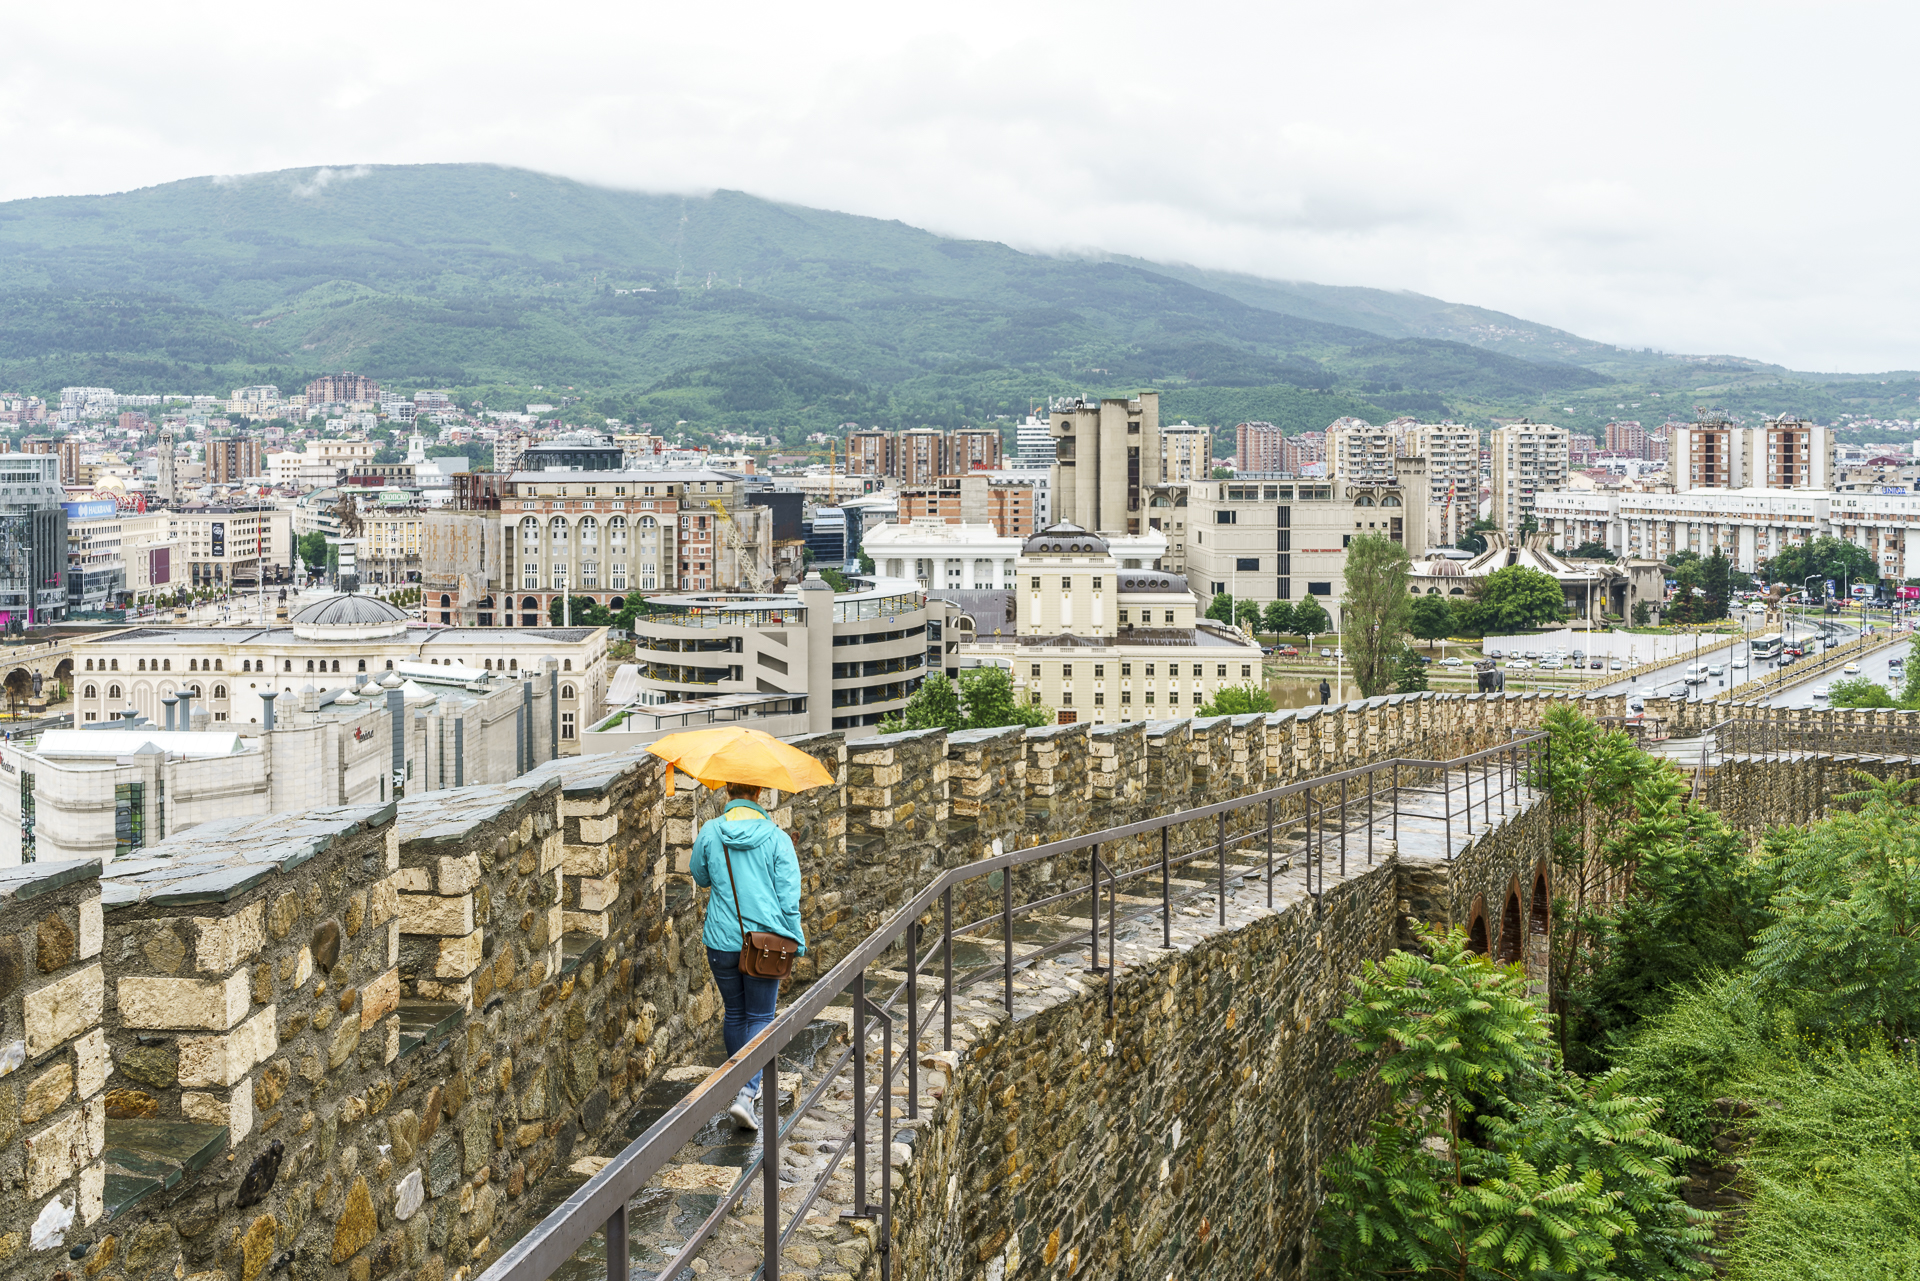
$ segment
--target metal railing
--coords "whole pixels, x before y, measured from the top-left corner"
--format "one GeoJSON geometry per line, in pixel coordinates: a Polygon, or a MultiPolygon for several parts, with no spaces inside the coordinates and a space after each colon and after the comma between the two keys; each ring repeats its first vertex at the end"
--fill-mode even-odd
{"type": "Polygon", "coordinates": [[[1007,853],[994,840],[992,857],[949,870],[911,898],[741,1048],[490,1266],[479,1281],[545,1281],[596,1233],[604,1232],[608,1281],[629,1281],[628,1204],[758,1072],[765,1072],[760,1098],[762,1150],[660,1273],[659,1281],[678,1277],[759,1175],[762,1185],[762,1277],[777,1277],[779,1255],[850,1151],[853,1157],[853,1208],[842,1217],[874,1220],[880,1281],[890,1274],[892,1088],[904,1069],[908,1122],[919,1119],[919,1039],[938,1022],[943,1048],[951,1051],[956,993],[997,977],[1006,1016],[1014,1016],[1014,972],[1057,952],[1091,948],[1090,973],[1104,977],[1109,1014],[1114,1004],[1120,885],[1158,874],[1158,907],[1130,908],[1129,924],[1160,916],[1161,947],[1172,947],[1173,869],[1210,858],[1218,924],[1225,926],[1230,855],[1263,860],[1267,908],[1274,907],[1276,832],[1304,826],[1300,871],[1318,913],[1329,861],[1346,878],[1355,809],[1364,813],[1364,858],[1373,865],[1376,827],[1388,818],[1397,844],[1403,815],[1441,820],[1444,858],[1453,859],[1456,823],[1467,836],[1486,831],[1525,804],[1550,738],[1540,731],[1450,760],[1393,758],[1203,806],[1007,853]],[[782,1227],[778,1152],[791,1130],[827,1093],[852,1061],[852,1126],[782,1227]],[[795,1104],[784,1127],[779,1116],[778,1056],[844,992],[852,996],[851,1042],[803,1099],[795,1082],[795,1104]],[[1013,870],[1085,850],[1088,874],[1080,886],[1015,905],[1013,870]],[[1043,946],[1014,945],[1016,917],[1087,898],[1089,926],[1043,946]],[[954,977],[954,941],[997,927],[1002,960],[954,977]],[[901,944],[911,958],[893,995],[877,1005],[867,994],[867,969],[901,944]],[[976,898],[999,906],[975,921],[954,925],[955,895],[994,875],[976,898]],[[868,1136],[875,1107],[881,1113],[879,1201],[869,1201],[868,1136]],[[922,1007],[920,973],[936,964],[941,978],[934,1009],[922,1007]],[[869,1024],[881,1028],[878,1081],[867,1081],[869,1024]],[[1120,844],[1141,863],[1126,871],[1101,852],[1120,844]],[[1106,965],[1101,965],[1101,892],[1106,894],[1106,965]],[[1174,830],[1197,826],[1200,843],[1174,842],[1174,830]],[[923,919],[938,914],[931,947],[923,919]],[[895,1056],[896,1030],[906,1052],[895,1056]]]}
{"type": "MultiPolygon", "coordinates": [[[[1785,723],[1764,720],[1736,719],[1722,722],[1708,729],[1720,757],[1739,756],[1771,758],[1797,754],[1860,756],[1920,756],[1920,714],[1915,714],[1911,723],[1882,724],[1878,723],[1832,725],[1785,723]]],[[[1845,709],[1819,713],[1823,717],[1838,719],[1846,715],[1845,709]]]]}

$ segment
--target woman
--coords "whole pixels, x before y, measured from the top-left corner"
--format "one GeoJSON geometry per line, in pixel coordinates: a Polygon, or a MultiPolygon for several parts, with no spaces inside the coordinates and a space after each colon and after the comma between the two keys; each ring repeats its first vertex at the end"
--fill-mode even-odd
{"type": "MultiPolygon", "coordinates": [[[[793,843],[757,802],[761,788],[745,784],[728,784],[729,799],[720,818],[702,826],[691,855],[691,874],[696,884],[710,890],[703,931],[709,964],[725,1006],[723,1040],[730,1057],[774,1019],[780,981],[743,974],[739,967],[743,919],[747,929],[772,932],[797,941],[804,956],[806,949],[799,909],[800,873],[793,843]]],[[[756,1130],[762,1076],[757,1073],[729,1107],[727,1112],[741,1130],[756,1130]]]]}

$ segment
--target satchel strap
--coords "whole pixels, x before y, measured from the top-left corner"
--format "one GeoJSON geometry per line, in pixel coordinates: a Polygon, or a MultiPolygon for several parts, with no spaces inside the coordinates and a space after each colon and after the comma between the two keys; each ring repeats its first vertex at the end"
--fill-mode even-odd
{"type": "MultiPolygon", "coordinates": [[[[722,849],[728,873],[730,889],[736,913],[736,917],[744,947],[747,933],[740,911],[737,888],[731,863],[730,852],[722,839],[722,849]]],[[[769,927],[768,932],[775,932],[769,927]]]]}

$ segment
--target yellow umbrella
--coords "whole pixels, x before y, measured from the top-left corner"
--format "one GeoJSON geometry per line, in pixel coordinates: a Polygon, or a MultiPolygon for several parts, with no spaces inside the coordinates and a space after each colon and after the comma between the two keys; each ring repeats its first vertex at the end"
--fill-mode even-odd
{"type": "Polygon", "coordinates": [[[647,750],[668,762],[667,789],[673,789],[672,770],[678,768],[715,791],[729,783],[743,783],[790,793],[835,783],[834,777],[816,759],[757,729],[727,727],[675,733],[652,743],[647,750]]]}

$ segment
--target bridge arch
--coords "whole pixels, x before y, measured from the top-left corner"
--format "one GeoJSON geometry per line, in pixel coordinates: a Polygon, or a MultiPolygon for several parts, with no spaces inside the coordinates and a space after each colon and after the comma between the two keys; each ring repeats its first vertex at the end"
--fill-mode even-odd
{"type": "Polygon", "coordinates": [[[1501,914],[1498,959],[1502,964],[1511,964],[1521,961],[1523,952],[1522,913],[1519,882],[1516,876],[1509,886],[1501,914]]]}
{"type": "Polygon", "coordinates": [[[1484,894],[1476,894],[1469,917],[1468,940],[1470,949],[1485,956],[1490,953],[1485,900],[1484,894]]]}

